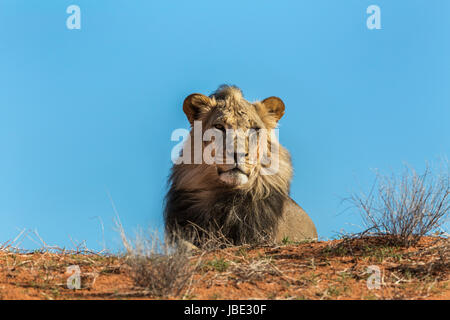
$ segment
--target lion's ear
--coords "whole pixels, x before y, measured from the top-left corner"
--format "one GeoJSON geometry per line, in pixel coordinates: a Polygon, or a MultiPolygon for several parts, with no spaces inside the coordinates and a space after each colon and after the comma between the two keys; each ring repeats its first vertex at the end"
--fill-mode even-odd
{"type": "Polygon", "coordinates": [[[262,103],[265,107],[268,113],[274,117],[276,121],[280,120],[284,114],[285,110],[285,106],[283,102],[280,98],[272,96],[263,100],[262,103]]]}
{"type": "Polygon", "coordinates": [[[212,102],[210,98],[202,94],[194,93],[185,98],[183,105],[183,110],[191,124],[196,120],[198,120],[200,115],[209,111],[212,105],[212,102]]]}

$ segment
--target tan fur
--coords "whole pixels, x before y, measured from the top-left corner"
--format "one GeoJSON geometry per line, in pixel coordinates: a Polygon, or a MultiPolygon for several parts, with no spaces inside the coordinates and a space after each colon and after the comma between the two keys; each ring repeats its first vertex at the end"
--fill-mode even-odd
{"type": "MultiPolygon", "coordinates": [[[[223,172],[228,173],[231,164],[181,164],[173,166],[170,181],[170,189],[167,195],[165,216],[166,232],[171,233],[188,228],[190,222],[210,231],[222,229],[229,230],[229,239],[236,244],[255,241],[254,232],[264,234],[273,240],[280,241],[285,238],[296,241],[307,239],[317,239],[317,233],[314,225],[308,216],[288,195],[293,172],[288,151],[273,137],[268,136],[268,145],[272,144],[272,152],[279,151],[278,169],[275,174],[267,175],[260,174],[268,165],[258,161],[253,164],[248,154],[249,144],[245,142],[245,151],[242,155],[243,161],[237,166],[247,178],[248,182],[238,185],[229,185],[219,178],[223,172]]],[[[194,121],[201,121],[203,132],[208,129],[215,128],[218,124],[226,129],[245,130],[256,128],[271,130],[276,128],[278,120],[284,115],[285,107],[281,99],[274,97],[251,103],[244,98],[240,89],[232,86],[222,86],[209,97],[199,94],[192,94],[185,99],[183,110],[193,127],[194,121]]],[[[190,137],[184,149],[189,145],[194,148],[194,134],[192,129],[190,137]]],[[[213,142],[202,142],[203,149],[213,142]]],[[[194,161],[194,154],[190,154],[191,160],[194,161]]],[[[232,166],[236,166],[237,161],[232,166]]]]}

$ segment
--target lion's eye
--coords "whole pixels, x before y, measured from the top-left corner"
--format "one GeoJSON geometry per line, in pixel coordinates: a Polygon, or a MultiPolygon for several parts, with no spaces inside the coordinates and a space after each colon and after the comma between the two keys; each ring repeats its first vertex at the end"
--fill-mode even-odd
{"type": "Polygon", "coordinates": [[[225,130],[224,126],[220,124],[218,124],[214,125],[215,128],[222,131],[226,131],[225,130]]]}

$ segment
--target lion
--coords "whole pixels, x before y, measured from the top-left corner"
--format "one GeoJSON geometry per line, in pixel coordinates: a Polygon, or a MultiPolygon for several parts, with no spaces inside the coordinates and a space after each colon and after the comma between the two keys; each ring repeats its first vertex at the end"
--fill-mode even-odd
{"type": "Polygon", "coordinates": [[[317,233],[315,225],[306,213],[290,196],[290,187],[293,171],[289,152],[280,145],[273,133],[285,111],[285,105],[281,99],[273,96],[260,101],[250,102],[245,99],[241,90],[235,86],[222,85],[209,96],[197,93],[189,95],[184,101],[183,110],[191,126],[191,130],[179,156],[192,161],[176,162],[172,167],[168,183],[169,188],[165,200],[164,220],[166,235],[173,238],[175,235],[200,247],[205,236],[218,234],[233,245],[254,244],[263,241],[271,241],[277,243],[288,240],[292,241],[317,240],[317,233]],[[257,156],[252,158],[249,151],[250,139],[240,144],[241,148],[234,148],[225,150],[210,148],[212,156],[221,159],[228,157],[226,162],[209,162],[195,154],[191,149],[199,146],[202,152],[221,141],[235,147],[239,138],[250,131],[256,134],[262,130],[267,130],[266,141],[257,140],[257,156]],[[274,171],[269,171],[273,163],[263,163],[261,155],[261,147],[266,147],[268,155],[278,154],[274,171]],[[213,133],[214,139],[202,139],[200,143],[195,141],[195,137],[203,137],[208,130],[213,133]],[[235,133],[230,138],[228,131],[235,133]]]}

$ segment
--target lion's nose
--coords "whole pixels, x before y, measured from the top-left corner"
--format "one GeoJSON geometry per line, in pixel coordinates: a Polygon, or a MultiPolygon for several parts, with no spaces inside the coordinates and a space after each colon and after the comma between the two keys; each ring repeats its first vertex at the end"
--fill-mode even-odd
{"type": "Polygon", "coordinates": [[[248,153],[243,153],[235,152],[234,155],[234,160],[236,164],[239,163],[243,163],[246,157],[248,157],[248,153]]]}

